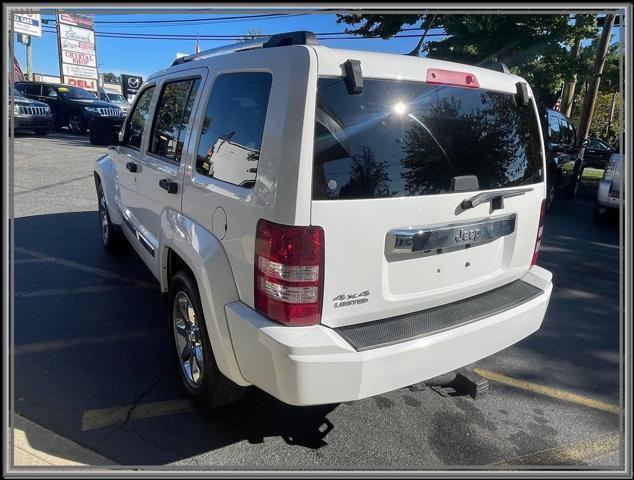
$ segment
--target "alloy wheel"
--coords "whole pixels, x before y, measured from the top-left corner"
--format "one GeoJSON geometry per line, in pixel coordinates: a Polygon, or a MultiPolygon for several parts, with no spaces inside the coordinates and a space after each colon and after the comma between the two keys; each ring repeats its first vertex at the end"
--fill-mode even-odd
{"type": "Polygon", "coordinates": [[[109,222],[106,203],[104,192],[100,190],[99,199],[99,217],[101,226],[101,230],[102,238],[104,245],[108,245],[109,235],[109,222]]]}
{"type": "Polygon", "coordinates": [[[68,126],[72,133],[76,134],[80,134],[81,132],[81,122],[78,116],[76,115],[72,115],[69,119],[68,126]]]}
{"type": "Polygon", "coordinates": [[[184,377],[188,384],[195,389],[200,387],[203,379],[204,360],[201,334],[196,314],[191,301],[185,292],[179,290],[174,297],[172,315],[172,319],[175,341],[179,363],[184,377]]]}

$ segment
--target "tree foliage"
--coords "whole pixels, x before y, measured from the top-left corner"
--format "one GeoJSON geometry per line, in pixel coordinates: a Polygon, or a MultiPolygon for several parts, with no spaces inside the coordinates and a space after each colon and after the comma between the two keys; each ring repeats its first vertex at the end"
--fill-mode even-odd
{"type": "Polygon", "coordinates": [[[104,73],[104,82],[107,83],[115,84],[119,84],[121,83],[120,76],[117,75],[111,72],[108,72],[104,73]]]}
{"type": "MultiPolygon", "coordinates": [[[[540,103],[551,107],[559,95],[563,82],[568,81],[576,74],[586,75],[587,62],[571,57],[569,50],[577,38],[591,39],[597,36],[597,23],[595,15],[535,15],[501,14],[480,15],[466,14],[446,14],[437,16],[434,25],[442,25],[447,36],[437,40],[431,39],[424,45],[429,57],[482,66],[492,63],[504,62],[513,72],[528,79],[540,103]]],[[[399,33],[407,26],[415,25],[424,20],[425,15],[352,15],[339,15],[338,22],[356,26],[352,29],[345,29],[348,33],[364,36],[377,36],[389,38],[399,33]]]]}

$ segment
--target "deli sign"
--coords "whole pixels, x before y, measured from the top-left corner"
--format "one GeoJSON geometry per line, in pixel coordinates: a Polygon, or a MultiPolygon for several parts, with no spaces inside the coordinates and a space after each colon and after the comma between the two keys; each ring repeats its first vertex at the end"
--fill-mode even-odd
{"type": "Polygon", "coordinates": [[[60,68],[63,83],[96,92],[98,88],[97,82],[98,76],[95,39],[94,24],[92,17],[68,13],[57,13],[57,26],[60,68]]]}
{"type": "Polygon", "coordinates": [[[65,76],[65,83],[68,85],[75,86],[87,90],[96,92],[98,87],[96,80],[82,78],[70,76],[65,76]]]}

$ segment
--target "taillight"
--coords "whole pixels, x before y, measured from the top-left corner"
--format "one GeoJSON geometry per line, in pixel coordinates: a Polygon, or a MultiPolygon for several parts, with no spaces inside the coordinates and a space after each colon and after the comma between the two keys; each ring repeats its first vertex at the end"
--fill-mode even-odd
{"type": "Polygon", "coordinates": [[[479,88],[479,83],[475,75],[470,73],[430,68],[427,71],[426,83],[433,84],[452,85],[473,88],[479,88]]]}
{"type": "Polygon", "coordinates": [[[260,219],[257,225],[255,246],[254,287],[255,309],[271,319],[289,325],[312,325],[320,322],[323,291],[324,233],[322,227],[312,226],[287,226],[260,219]]]}
{"type": "Polygon", "coordinates": [[[539,223],[536,239],[534,250],[531,263],[531,266],[536,265],[540,248],[543,235],[546,205],[546,200],[544,199],[541,204],[539,223]]]}

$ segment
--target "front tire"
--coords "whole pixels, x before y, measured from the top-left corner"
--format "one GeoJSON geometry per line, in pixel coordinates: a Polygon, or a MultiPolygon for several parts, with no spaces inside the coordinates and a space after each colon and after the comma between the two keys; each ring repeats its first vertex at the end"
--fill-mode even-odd
{"type": "Polygon", "coordinates": [[[68,127],[71,132],[77,135],[81,135],[85,134],[85,128],[84,128],[81,116],[77,114],[71,114],[68,119],[68,127]]]}
{"type": "Polygon", "coordinates": [[[236,402],[244,395],[246,388],[237,385],[223,375],[218,368],[213,353],[209,339],[197,286],[190,274],[184,271],[178,271],[170,283],[169,294],[169,315],[175,353],[180,378],[184,387],[195,403],[204,408],[211,409],[236,402]]]}

